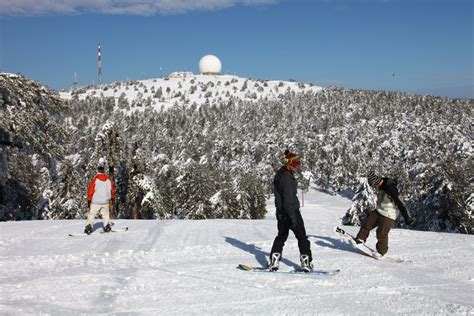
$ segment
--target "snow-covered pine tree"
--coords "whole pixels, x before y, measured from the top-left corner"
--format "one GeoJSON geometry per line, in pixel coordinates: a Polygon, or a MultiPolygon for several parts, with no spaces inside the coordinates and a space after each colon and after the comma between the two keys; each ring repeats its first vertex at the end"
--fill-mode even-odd
{"type": "Polygon", "coordinates": [[[40,187],[40,174],[34,165],[31,156],[19,151],[10,153],[8,169],[7,171],[8,175],[5,186],[4,193],[8,198],[6,206],[11,209],[15,209],[16,214],[14,214],[17,220],[28,219],[32,219],[36,213],[36,206],[40,196],[41,196],[40,187]]]}
{"type": "Polygon", "coordinates": [[[256,219],[260,219],[264,217],[266,213],[266,201],[268,189],[267,183],[261,181],[261,179],[257,175],[241,169],[239,174],[234,181],[234,190],[237,194],[238,209],[240,212],[239,218],[256,219]]]}
{"type": "Polygon", "coordinates": [[[135,202],[132,206],[132,218],[155,219],[166,219],[171,218],[171,214],[166,211],[162,198],[150,177],[140,173],[134,174],[132,172],[132,177],[130,183],[130,199],[135,202]]]}
{"type": "Polygon", "coordinates": [[[40,181],[46,177],[40,176],[42,168],[46,166],[51,178],[55,177],[57,173],[55,161],[65,153],[61,144],[67,140],[66,135],[56,120],[58,113],[66,108],[63,102],[56,93],[50,91],[40,84],[24,77],[0,72],[0,206],[10,212],[20,204],[22,209],[32,212],[40,199],[41,193],[50,184],[40,181]]]}
{"type": "Polygon", "coordinates": [[[49,205],[48,209],[43,212],[43,217],[46,219],[76,219],[85,218],[88,211],[86,201],[86,189],[83,179],[75,169],[70,156],[69,158],[64,159],[61,165],[58,180],[52,183],[51,192],[48,204],[49,205]]]}
{"type": "Polygon", "coordinates": [[[176,196],[180,198],[177,201],[176,210],[178,218],[195,219],[215,218],[212,213],[212,208],[210,204],[210,199],[214,194],[220,190],[220,186],[213,175],[208,163],[208,159],[202,160],[200,164],[191,158],[188,158],[183,164],[182,160],[190,154],[182,152],[179,161],[177,164],[180,176],[175,179],[176,196]]]}
{"type": "Polygon", "coordinates": [[[368,216],[371,211],[375,210],[376,206],[377,198],[372,189],[369,185],[366,178],[358,178],[358,182],[356,188],[355,188],[351,206],[342,219],[342,225],[351,225],[360,226],[364,223],[368,216]]]}
{"type": "Polygon", "coordinates": [[[238,207],[237,197],[233,191],[230,187],[225,187],[217,192],[209,198],[209,211],[206,218],[242,218],[242,214],[238,207]]]}

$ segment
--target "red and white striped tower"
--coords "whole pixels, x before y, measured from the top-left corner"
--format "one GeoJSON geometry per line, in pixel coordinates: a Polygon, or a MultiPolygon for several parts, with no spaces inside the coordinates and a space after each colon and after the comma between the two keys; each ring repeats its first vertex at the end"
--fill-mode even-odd
{"type": "Polygon", "coordinates": [[[101,57],[101,53],[100,42],[98,45],[98,74],[99,84],[101,84],[102,80],[102,72],[101,57]]]}

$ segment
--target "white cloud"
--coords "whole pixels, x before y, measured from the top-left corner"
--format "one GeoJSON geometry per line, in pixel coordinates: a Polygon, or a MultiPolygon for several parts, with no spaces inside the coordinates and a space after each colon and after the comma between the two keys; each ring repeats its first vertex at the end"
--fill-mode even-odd
{"type": "Polygon", "coordinates": [[[89,12],[104,14],[123,14],[144,15],[167,14],[179,14],[194,11],[214,11],[238,5],[252,6],[263,5],[268,5],[276,3],[281,0],[0,0],[0,15],[33,15],[56,14],[81,14],[89,12]]]}

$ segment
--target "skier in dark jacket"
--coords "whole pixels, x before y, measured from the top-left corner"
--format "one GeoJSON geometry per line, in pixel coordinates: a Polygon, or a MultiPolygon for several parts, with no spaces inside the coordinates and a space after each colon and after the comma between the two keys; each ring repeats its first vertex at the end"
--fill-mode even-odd
{"type": "Polygon", "coordinates": [[[298,241],[298,246],[300,251],[301,269],[306,272],[312,271],[312,255],[309,242],[307,237],[303,220],[300,211],[300,206],[297,194],[297,183],[293,174],[300,168],[300,157],[286,149],[285,154],[285,165],[281,167],[274,177],[274,194],[275,198],[276,214],[278,225],[278,234],[275,239],[271,250],[269,268],[270,270],[274,271],[278,270],[284,244],[287,239],[289,234],[289,230],[292,230],[298,241]]]}
{"type": "Polygon", "coordinates": [[[412,225],[413,221],[399,195],[396,181],[386,177],[379,177],[371,170],[367,176],[369,185],[375,188],[377,193],[377,206],[376,211],[371,212],[365,223],[360,229],[355,239],[355,243],[364,243],[369,235],[370,231],[377,226],[376,236],[378,241],[376,245],[377,252],[373,254],[376,257],[381,257],[387,253],[388,249],[388,235],[400,212],[401,212],[407,225],[412,225]]]}

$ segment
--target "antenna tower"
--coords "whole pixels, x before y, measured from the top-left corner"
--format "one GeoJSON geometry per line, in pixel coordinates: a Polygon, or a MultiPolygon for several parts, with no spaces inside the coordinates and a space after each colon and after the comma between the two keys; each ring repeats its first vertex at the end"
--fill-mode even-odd
{"type": "Polygon", "coordinates": [[[74,72],[73,77],[73,91],[76,87],[77,83],[77,74],[78,73],[74,72]]]}
{"type": "Polygon", "coordinates": [[[98,80],[100,85],[102,82],[102,72],[101,55],[101,51],[100,42],[98,45],[98,80]]]}

